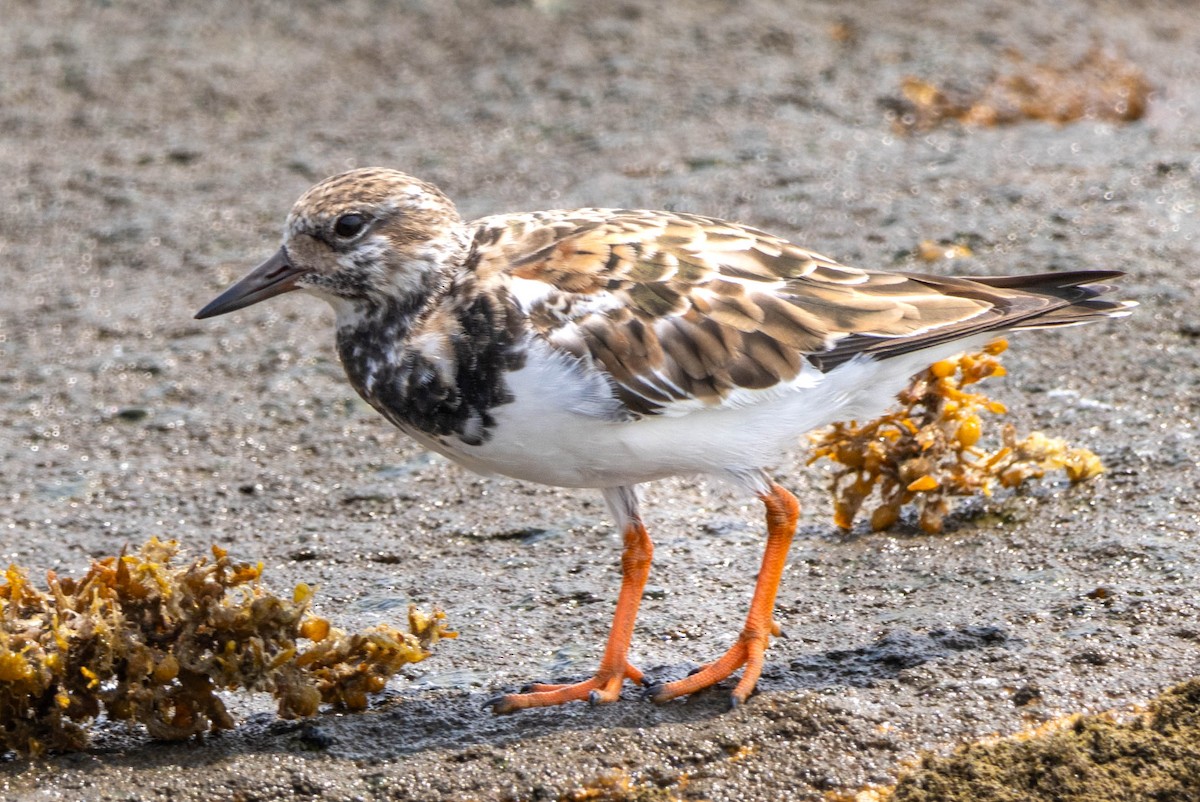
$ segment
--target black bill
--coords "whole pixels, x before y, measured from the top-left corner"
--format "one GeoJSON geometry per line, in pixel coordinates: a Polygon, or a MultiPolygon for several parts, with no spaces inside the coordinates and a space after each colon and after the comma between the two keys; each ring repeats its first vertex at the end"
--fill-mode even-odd
{"type": "Polygon", "coordinates": [[[305,272],[291,264],[285,247],[281,247],[277,252],[247,275],[227,289],[203,308],[195,315],[196,319],[207,318],[241,309],[267,299],[296,289],[296,279],[305,272]]]}

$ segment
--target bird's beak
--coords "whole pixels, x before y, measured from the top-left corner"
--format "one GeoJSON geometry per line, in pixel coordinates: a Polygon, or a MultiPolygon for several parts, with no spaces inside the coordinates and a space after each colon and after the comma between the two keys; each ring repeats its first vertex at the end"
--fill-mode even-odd
{"type": "Polygon", "coordinates": [[[298,289],[295,282],[305,271],[294,266],[291,262],[285,247],[281,247],[276,253],[209,303],[195,315],[195,319],[203,319],[230,312],[249,306],[274,296],[298,289]]]}

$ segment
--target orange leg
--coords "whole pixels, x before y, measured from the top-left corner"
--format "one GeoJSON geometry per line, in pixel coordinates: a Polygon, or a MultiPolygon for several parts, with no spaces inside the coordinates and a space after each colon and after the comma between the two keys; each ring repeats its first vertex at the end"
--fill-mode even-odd
{"type": "Polygon", "coordinates": [[[488,703],[498,715],[529,708],[555,705],[571,701],[587,700],[593,704],[613,702],[619,698],[621,687],[626,677],[640,686],[643,678],[642,672],[628,662],[627,657],[635,621],[649,571],[654,548],[641,521],[635,517],[627,523],[624,533],[624,549],[622,557],[623,578],[614,618],[605,650],[596,674],[590,679],[577,683],[562,685],[535,684],[529,687],[529,692],[501,696],[488,703]]]}
{"type": "Polygon", "coordinates": [[[660,703],[709,687],[725,679],[740,667],[745,666],[742,676],[731,695],[734,706],[744,702],[752,692],[762,672],[765,651],[771,634],[780,635],[780,629],[773,619],[774,604],[786,557],[798,521],[799,505],[793,494],[773,483],[770,490],[759,496],[766,508],[768,539],[746,622],[737,642],[722,656],[690,676],[658,687],[649,694],[653,702],[660,703]]]}

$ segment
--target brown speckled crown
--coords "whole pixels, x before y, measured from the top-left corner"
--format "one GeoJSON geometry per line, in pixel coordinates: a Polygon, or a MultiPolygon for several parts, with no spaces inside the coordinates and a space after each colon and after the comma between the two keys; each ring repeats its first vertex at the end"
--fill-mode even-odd
{"type": "Polygon", "coordinates": [[[354,169],[331,177],[308,189],[294,204],[289,220],[312,220],[328,219],[350,211],[393,208],[404,198],[420,198],[429,205],[439,205],[457,220],[454,204],[437,187],[396,170],[374,167],[354,169]]]}

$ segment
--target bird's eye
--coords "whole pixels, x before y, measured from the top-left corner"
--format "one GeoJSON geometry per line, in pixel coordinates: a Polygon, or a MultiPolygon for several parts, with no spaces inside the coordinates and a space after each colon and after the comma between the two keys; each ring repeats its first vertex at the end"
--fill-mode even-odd
{"type": "Polygon", "coordinates": [[[366,219],[360,214],[353,213],[343,215],[336,220],[334,227],[334,231],[337,236],[344,239],[349,239],[354,237],[361,233],[366,224],[366,219]]]}

